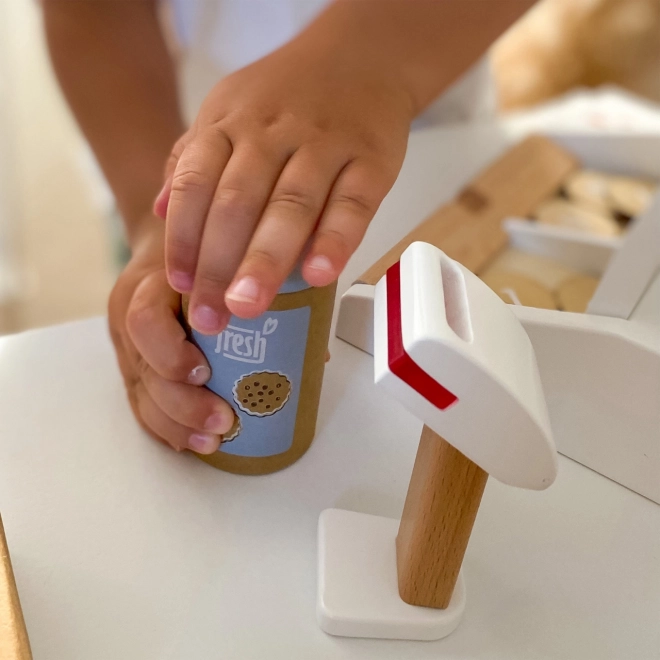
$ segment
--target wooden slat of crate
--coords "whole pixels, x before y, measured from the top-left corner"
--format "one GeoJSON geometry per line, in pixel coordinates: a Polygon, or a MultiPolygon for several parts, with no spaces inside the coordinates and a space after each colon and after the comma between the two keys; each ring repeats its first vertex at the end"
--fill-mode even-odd
{"type": "Polygon", "coordinates": [[[424,241],[434,245],[475,273],[480,273],[506,244],[508,239],[501,225],[504,218],[511,216],[524,216],[530,214],[539,203],[556,192],[567,176],[579,166],[577,158],[545,137],[535,135],[527,138],[513,147],[471,181],[455,199],[442,206],[413,230],[367,270],[356,282],[375,285],[391,265],[397,262],[405,249],[414,241],[424,241]]]}

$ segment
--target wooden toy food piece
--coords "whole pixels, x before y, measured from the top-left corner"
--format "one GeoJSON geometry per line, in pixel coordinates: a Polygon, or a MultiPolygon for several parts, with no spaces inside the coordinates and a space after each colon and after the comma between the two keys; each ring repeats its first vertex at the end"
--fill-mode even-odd
{"type": "Polygon", "coordinates": [[[543,223],[573,228],[604,236],[615,236],[620,234],[621,230],[618,224],[613,218],[597,213],[592,210],[562,199],[552,199],[545,202],[538,207],[534,214],[538,221],[543,223]]]}
{"type": "Polygon", "coordinates": [[[657,188],[652,182],[631,177],[615,176],[591,170],[580,170],[570,175],[564,184],[563,189],[567,196],[571,201],[602,215],[608,215],[612,212],[628,218],[641,214],[648,206],[657,188]]]}
{"type": "Polygon", "coordinates": [[[557,309],[557,305],[551,291],[529,278],[518,274],[499,270],[492,270],[482,275],[481,279],[506,303],[546,309],[557,309]]]}
{"type": "Polygon", "coordinates": [[[600,281],[592,276],[580,275],[565,282],[559,289],[557,295],[560,308],[565,311],[582,313],[586,311],[588,304],[596,290],[600,281]]]}
{"type": "Polygon", "coordinates": [[[30,646],[16,586],[1,518],[0,519],[0,659],[5,660],[32,660],[30,646]]]}
{"type": "Polygon", "coordinates": [[[480,273],[482,279],[490,273],[504,271],[521,275],[539,284],[549,291],[554,291],[565,281],[580,274],[580,272],[553,259],[526,252],[512,247],[499,254],[489,267],[480,273]]]}
{"type": "Polygon", "coordinates": [[[653,196],[657,189],[651,182],[627,177],[612,177],[609,186],[609,195],[611,206],[618,212],[627,216],[634,217],[644,212],[649,205],[653,196]]]}
{"type": "Polygon", "coordinates": [[[591,208],[596,212],[601,214],[608,215],[610,211],[610,202],[609,204],[611,178],[607,175],[603,173],[591,170],[579,170],[570,175],[564,184],[563,189],[570,200],[591,208]]]}

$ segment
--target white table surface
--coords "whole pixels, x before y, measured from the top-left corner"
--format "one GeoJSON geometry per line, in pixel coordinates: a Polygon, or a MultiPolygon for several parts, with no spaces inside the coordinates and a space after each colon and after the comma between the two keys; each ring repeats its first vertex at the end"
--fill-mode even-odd
{"type": "MultiPolygon", "coordinates": [[[[179,455],[146,438],[132,419],[103,320],[98,319],[0,339],[0,501],[35,660],[300,660],[503,659],[650,660],[660,657],[660,507],[564,457],[556,484],[545,492],[526,492],[489,481],[464,564],[468,594],[465,619],[452,637],[431,644],[333,638],[321,632],[315,622],[317,518],[322,509],[332,506],[394,517],[400,514],[420,431],[419,422],[373,389],[371,357],[335,339],[325,380],[317,439],[308,454],[290,469],[265,477],[241,477],[219,472],[190,455],[179,455]]],[[[405,168],[368,238],[342,279],[340,291],[377,255],[456,190],[462,182],[503,149],[503,138],[492,130],[433,130],[413,135],[405,168]]]]}

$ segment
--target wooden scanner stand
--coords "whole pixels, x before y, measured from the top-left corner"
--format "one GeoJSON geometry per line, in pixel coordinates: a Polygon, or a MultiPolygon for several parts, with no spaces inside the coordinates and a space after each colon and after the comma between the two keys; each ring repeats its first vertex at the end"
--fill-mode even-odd
{"type": "Polygon", "coordinates": [[[545,489],[556,479],[557,460],[535,358],[528,336],[508,306],[472,273],[428,243],[413,243],[377,285],[374,310],[375,381],[425,423],[401,521],[334,509],[323,511],[319,523],[319,557],[317,613],[320,626],[327,633],[344,636],[394,639],[433,640],[448,635],[459,625],[466,602],[461,567],[488,474],[507,484],[530,489],[545,489]]]}
{"type": "Polygon", "coordinates": [[[398,583],[399,593],[404,602],[414,605],[444,609],[449,606],[488,476],[486,472],[462,454],[426,425],[422,434],[396,542],[398,583]]]}

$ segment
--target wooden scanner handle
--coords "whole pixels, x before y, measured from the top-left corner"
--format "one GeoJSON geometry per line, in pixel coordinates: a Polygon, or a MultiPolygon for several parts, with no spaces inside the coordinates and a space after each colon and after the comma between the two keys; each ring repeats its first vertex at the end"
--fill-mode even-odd
{"type": "Polygon", "coordinates": [[[488,474],[428,427],[424,425],[396,542],[399,594],[408,604],[443,609],[447,607],[451,599],[487,479],[488,474]]]}

